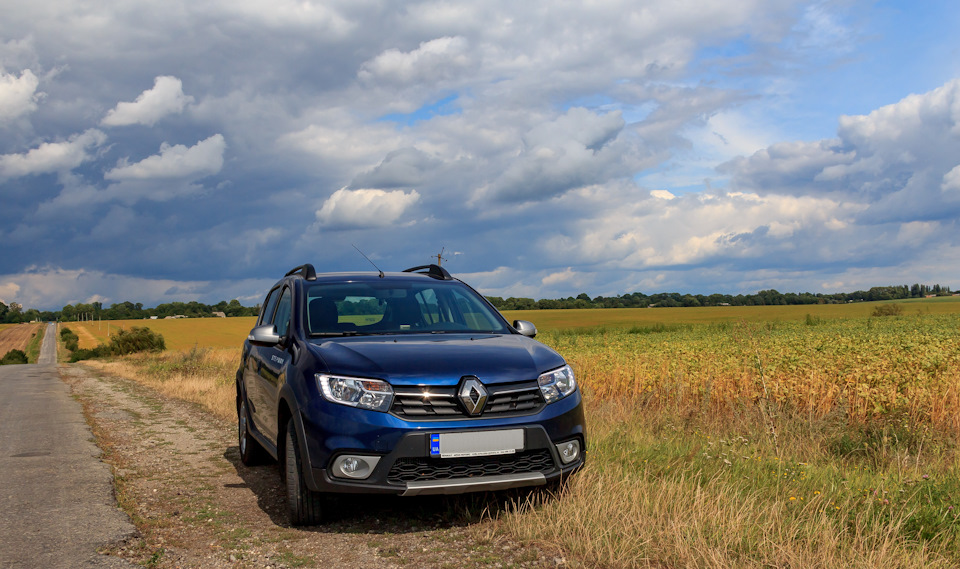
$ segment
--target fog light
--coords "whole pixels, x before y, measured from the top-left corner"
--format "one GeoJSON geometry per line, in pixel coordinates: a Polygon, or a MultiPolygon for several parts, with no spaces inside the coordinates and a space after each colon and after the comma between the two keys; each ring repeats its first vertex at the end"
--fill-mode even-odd
{"type": "Polygon", "coordinates": [[[580,457],[581,449],[579,440],[576,439],[556,445],[562,464],[569,464],[575,461],[580,457]]]}
{"type": "Polygon", "coordinates": [[[333,468],[333,473],[336,477],[356,479],[365,479],[370,476],[380,459],[380,457],[370,456],[342,455],[335,460],[333,468]]]}

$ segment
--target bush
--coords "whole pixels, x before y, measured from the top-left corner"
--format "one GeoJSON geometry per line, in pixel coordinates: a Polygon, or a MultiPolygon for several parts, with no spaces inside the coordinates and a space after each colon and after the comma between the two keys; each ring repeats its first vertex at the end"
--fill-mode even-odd
{"type": "Polygon", "coordinates": [[[111,337],[110,350],[113,355],[123,355],[131,353],[148,351],[157,352],[161,351],[165,349],[165,342],[162,335],[145,327],[133,327],[129,331],[121,329],[111,337]]]}
{"type": "Polygon", "coordinates": [[[7,352],[0,361],[0,365],[27,364],[28,360],[26,353],[23,351],[18,349],[14,349],[7,352]]]}
{"type": "Polygon", "coordinates": [[[69,328],[63,327],[60,332],[60,336],[66,349],[72,352],[76,352],[78,349],[79,336],[69,328]]]}
{"type": "Polygon", "coordinates": [[[73,351],[70,358],[70,362],[73,363],[81,360],[92,359],[111,356],[112,354],[110,347],[102,344],[101,344],[94,348],[88,349],[79,348],[73,351]]]}
{"type": "MultiPolygon", "coordinates": [[[[82,360],[129,354],[139,352],[158,352],[165,349],[165,341],[162,335],[145,327],[133,327],[129,331],[121,329],[112,335],[109,345],[101,344],[91,349],[82,349],[77,347],[76,335],[72,333],[70,339],[65,339],[65,346],[72,351],[70,362],[76,362],[82,360]]],[[[61,338],[65,337],[61,331],[61,338]]]]}

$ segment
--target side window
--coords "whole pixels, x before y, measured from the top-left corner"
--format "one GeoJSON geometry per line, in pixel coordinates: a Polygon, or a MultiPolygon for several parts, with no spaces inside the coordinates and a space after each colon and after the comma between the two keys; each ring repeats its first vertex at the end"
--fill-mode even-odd
{"type": "Polygon", "coordinates": [[[258,325],[267,324],[272,322],[272,318],[274,313],[279,295],[279,288],[270,291],[264,303],[264,307],[258,321],[258,325]]]}
{"type": "Polygon", "coordinates": [[[278,335],[282,337],[286,335],[289,328],[292,304],[292,294],[289,287],[284,288],[277,305],[276,315],[272,321],[276,325],[278,335]]]}
{"type": "Polygon", "coordinates": [[[472,329],[477,330],[488,330],[497,328],[494,324],[484,313],[480,311],[478,305],[474,302],[472,302],[458,291],[454,291],[453,295],[456,300],[459,309],[468,326],[472,329]]]}

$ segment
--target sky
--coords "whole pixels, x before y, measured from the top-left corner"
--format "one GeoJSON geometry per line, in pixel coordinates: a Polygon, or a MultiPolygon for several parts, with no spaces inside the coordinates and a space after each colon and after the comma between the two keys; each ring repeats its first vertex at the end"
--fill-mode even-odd
{"type": "Polygon", "coordinates": [[[940,284],[960,289],[960,3],[949,1],[638,0],[534,1],[143,0],[123,2],[4,0],[0,38],[0,301],[48,311],[79,302],[105,303],[239,300],[253,306],[285,271],[307,262],[321,271],[373,271],[358,249],[386,272],[428,263],[442,251],[444,267],[488,296],[548,298],[646,293],[844,292],[894,284],[940,284]]]}

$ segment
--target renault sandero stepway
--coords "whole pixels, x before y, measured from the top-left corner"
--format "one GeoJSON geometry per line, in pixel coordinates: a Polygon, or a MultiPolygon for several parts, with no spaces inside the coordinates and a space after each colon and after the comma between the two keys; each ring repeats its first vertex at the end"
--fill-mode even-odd
{"type": "Polygon", "coordinates": [[[438,265],[427,265],[396,273],[317,273],[311,264],[292,269],[267,293],[257,322],[243,346],[236,387],[240,457],[246,466],[277,460],[286,489],[291,523],[308,526],[322,521],[325,499],[331,493],[386,493],[407,496],[477,492],[548,484],[559,481],[583,466],[586,449],[584,414],[574,371],[556,351],[533,339],[537,329],[527,321],[509,322],[479,294],[438,265]]]}

